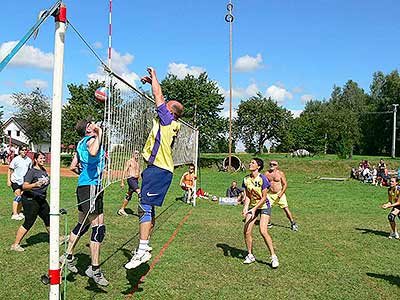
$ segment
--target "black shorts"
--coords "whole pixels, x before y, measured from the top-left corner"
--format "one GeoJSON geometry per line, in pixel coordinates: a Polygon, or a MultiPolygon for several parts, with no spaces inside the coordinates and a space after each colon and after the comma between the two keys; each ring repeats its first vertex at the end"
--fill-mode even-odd
{"type": "Polygon", "coordinates": [[[14,192],[19,189],[20,190],[22,191],[22,185],[20,185],[16,183],[12,182],[11,185],[11,187],[14,192]]]}
{"type": "Polygon", "coordinates": [[[85,213],[91,212],[89,213],[98,215],[103,213],[103,201],[104,191],[101,186],[91,185],[87,185],[85,186],[78,186],[76,193],[77,193],[78,209],[81,212],[85,213]]]}
{"type": "Polygon", "coordinates": [[[128,187],[129,192],[134,191],[135,191],[140,188],[139,187],[138,178],[132,177],[131,177],[127,179],[128,187]]]}
{"type": "Polygon", "coordinates": [[[22,203],[24,211],[25,219],[23,225],[24,228],[28,230],[32,227],[36,220],[38,215],[42,219],[46,227],[50,227],[50,208],[48,203],[45,198],[37,197],[29,198],[23,195],[22,198],[22,203]]]}

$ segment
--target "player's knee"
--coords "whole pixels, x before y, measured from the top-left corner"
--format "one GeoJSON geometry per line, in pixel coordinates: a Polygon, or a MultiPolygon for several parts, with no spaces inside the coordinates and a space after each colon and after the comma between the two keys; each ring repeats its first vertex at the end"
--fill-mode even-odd
{"type": "Polygon", "coordinates": [[[152,214],[153,209],[151,205],[141,204],[139,204],[138,209],[139,223],[151,222],[153,217],[153,212],[152,214]]]}
{"type": "Polygon", "coordinates": [[[395,222],[395,218],[397,216],[391,213],[389,213],[388,218],[389,222],[395,222]]]}
{"type": "Polygon", "coordinates": [[[92,231],[91,240],[92,242],[96,242],[100,243],[104,240],[106,229],[104,224],[101,225],[92,227],[92,231]]]}
{"type": "Polygon", "coordinates": [[[32,227],[35,221],[35,220],[28,216],[26,216],[23,224],[22,225],[28,232],[32,227]]]}
{"type": "Polygon", "coordinates": [[[90,225],[89,224],[83,225],[82,224],[78,222],[77,224],[72,231],[74,234],[80,237],[84,235],[89,229],[90,225]]]}
{"type": "Polygon", "coordinates": [[[22,197],[20,196],[16,196],[13,201],[18,203],[22,201],[22,197]]]}
{"type": "Polygon", "coordinates": [[[129,201],[130,201],[132,197],[132,193],[130,193],[128,192],[125,197],[126,200],[129,201]]]}

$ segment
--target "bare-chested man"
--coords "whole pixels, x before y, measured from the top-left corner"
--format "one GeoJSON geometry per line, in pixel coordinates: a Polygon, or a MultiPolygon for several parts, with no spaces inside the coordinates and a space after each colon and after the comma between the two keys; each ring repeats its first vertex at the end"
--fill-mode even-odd
{"type": "Polygon", "coordinates": [[[271,185],[267,196],[270,202],[272,208],[276,203],[283,209],[285,213],[291,224],[291,228],[293,231],[297,231],[298,227],[289,209],[285,194],[287,187],[287,181],[285,175],[283,171],[279,170],[279,165],[277,161],[273,160],[270,163],[270,167],[268,171],[264,172],[271,185]]]}
{"type": "Polygon", "coordinates": [[[125,184],[124,183],[126,177],[127,179],[128,187],[128,191],[120,209],[118,210],[117,214],[121,216],[129,216],[125,211],[125,209],[132,197],[133,192],[137,193],[140,199],[140,190],[138,182],[140,174],[139,151],[135,150],[132,158],[127,161],[125,167],[121,182],[121,188],[124,188],[125,184]]]}

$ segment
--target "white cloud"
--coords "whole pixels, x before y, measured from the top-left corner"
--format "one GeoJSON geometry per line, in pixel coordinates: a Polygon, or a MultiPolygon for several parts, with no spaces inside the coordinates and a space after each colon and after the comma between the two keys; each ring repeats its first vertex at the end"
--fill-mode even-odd
{"type": "Polygon", "coordinates": [[[38,88],[43,89],[47,89],[48,87],[48,82],[40,79],[30,79],[32,80],[27,80],[24,82],[24,86],[29,89],[33,89],[31,90],[38,88]]]}
{"type": "Polygon", "coordinates": [[[252,57],[248,55],[243,56],[238,58],[235,63],[234,66],[234,70],[238,72],[244,72],[242,73],[252,72],[263,67],[262,61],[262,56],[259,52],[256,57],[252,57]]]}
{"type": "MultiPolygon", "coordinates": [[[[129,65],[134,61],[134,57],[131,53],[126,53],[122,55],[116,50],[112,49],[112,63],[111,61],[113,71],[120,76],[130,84],[136,88],[136,81],[141,79],[136,73],[129,71],[129,65]]],[[[99,67],[96,73],[91,73],[87,75],[89,81],[95,81],[95,80],[107,82],[108,78],[107,73],[105,73],[102,67],[99,67]]],[[[126,85],[121,83],[117,80],[117,88],[118,88],[125,92],[130,90],[126,85]]]]}
{"type": "Polygon", "coordinates": [[[197,77],[202,73],[206,71],[204,68],[196,66],[191,66],[190,68],[187,64],[179,63],[170,63],[168,66],[168,73],[172,74],[177,76],[178,79],[183,79],[188,75],[192,75],[195,77],[197,77]]]}
{"type": "Polygon", "coordinates": [[[97,41],[93,43],[93,46],[95,49],[99,49],[103,48],[103,44],[99,41],[97,41]]]}
{"type": "Polygon", "coordinates": [[[300,86],[293,88],[292,93],[296,94],[300,93],[303,93],[304,92],[304,88],[300,86]]]}
{"type": "Polygon", "coordinates": [[[279,103],[285,102],[284,101],[284,100],[293,98],[293,95],[288,91],[285,88],[274,85],[272,85],[266,89],[266,98],[271,97],[271,98],[279,103]]]}
{"type": "MultiPolygon", "coordinates": [[[[52,53],[44,53],[38,48],[32,47],[34,46],[24,45],[18,52],[11,60],[9,63],[9,66],[22,67],[30,67],[47,70],[51,70],[53,68],[53,64],[54,58],[52,53]]],[[[13,48],[19,41],[10,41],[4,43],[0,45],[0,60],[2,60],[13,48]]]]}
{"type": "Polygon", "coordinates": [[[302,110],[297,110],[289,109],[293,114],[294,118],[296,118],[300,116],[300,114],[304,111],[302,110]]]}
{"type": "MultiPolygon", "coordinates": [[[[232,97],[236,99],[246,99],[257,95],[257,93],[261,91],[260,90],[257,85],[258,84],[254,83],[251,84],[245,88],[240,88],[240,87],[232,89],[232,97]]],[[[224,95],[225,98],[229,99],[230,95],[230,91],[223,88],[218,84],[219,90],[220,93],[224,95]]]]}
{"type": "Polygon", "coordinates": [[[314,96],[310,94],[306,94],[302,95],[300,99],[302,104],[305,104],[314,98],[314,96]]]}
{"type": "Polygon", "coordinates": [[[0,106],[4,106],[2,110],[4,111],[3,119],[6,120],[10,118],[16,110],[16,109],[13,104],[13,100],[11,98],[11,94],[2,94],[4,95],[0,95],[0,106]]]}
{"type": "Polygon", "coordinates": [[[112,69],[114,72],[118,74],[129,73],[128,66],[129,65],[133,62],[134,58],[133,54],[128,53],[124,53],[126,54],[122,55],[118,52],[116,50],[112,49],[111,53],[112,57],[111,63],[112,69]]]}

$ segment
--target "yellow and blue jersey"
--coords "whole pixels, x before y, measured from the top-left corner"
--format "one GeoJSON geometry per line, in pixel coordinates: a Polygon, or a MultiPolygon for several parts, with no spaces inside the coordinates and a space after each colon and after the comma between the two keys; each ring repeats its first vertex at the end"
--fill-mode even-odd
{"type": "Polygon", "coordinates": [[[394,190],[392,190],[391,186],[388,190],[388,193],[391,197],[393,202],[394,201],[395,203],[396,199],[397,198],[398,198],[400,194],[400,186],[396,186],[394,190]]]}
{"type": "MultiPolygon", "coordinates": [[[[242,186],[246,191],[247,196],[249,196],[250,200],[249,208],[253,208],[257,203],[259,201],[262,199],[262,194],[263,190],[268,189],[269,189],[270,185],[270,183],[264,174],[259,174],[257,177],[253,178],[249,175],[248,175],[244,178],[242,186]]],[[[258,209],[265,209],[270,208],[270,204],[268,199],[266,199],[265,203],[258,209]]]]}
{"type": "Polygon", "coordinates": [[[173,173],[174,167],[171,148],[175,137],[176,137],[180,129],[180,123],[176,122],[173,116],[166,107],[165,102],[157,108],[158,118],[153,120],[153,126],[145,145],[142,154],[143,158],[150,164],[169,171],[173,173]]]}

